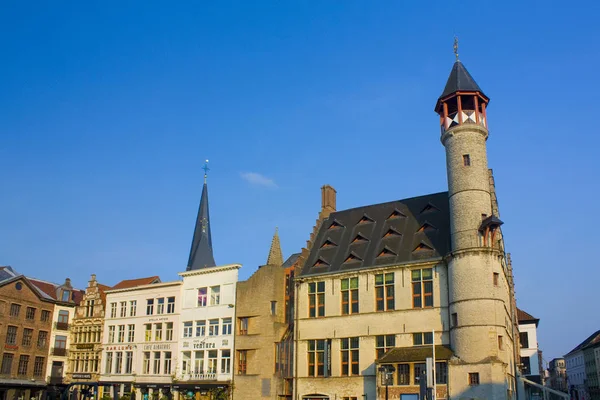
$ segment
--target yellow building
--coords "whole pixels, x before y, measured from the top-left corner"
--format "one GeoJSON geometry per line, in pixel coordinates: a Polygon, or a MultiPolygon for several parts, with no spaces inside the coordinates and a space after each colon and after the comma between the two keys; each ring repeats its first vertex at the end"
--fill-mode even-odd
{"type": "Polygon", "coordinates": [[[446,151],[448,191],[335,212],[335,190],[323,191],[333,209],[321,218],[301,258],[296,276],[295,358],[296,362],[295,400],[320,399],[358,400],[386,398],[380,368],[394,367],[386,382],[390,398],[417,399],[421,381],[425,382],[426,360],[435,356],[435,378],[428,384],[439,399],[446,398],[513,399],[516,387],[516,318],[512,271],[506,259],[493,178],[487,165],[486,144],[488,136],[486,107],[489,100],[458,58],[435,108],[439,116],[442,142],[446,151]]]}

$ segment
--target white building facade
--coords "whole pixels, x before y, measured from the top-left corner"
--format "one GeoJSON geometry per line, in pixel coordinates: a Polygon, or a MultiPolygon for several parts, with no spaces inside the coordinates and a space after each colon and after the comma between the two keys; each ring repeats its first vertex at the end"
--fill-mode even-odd
{"type": "Polygon", "coordinates": [[[518,320],[518,327],[520,338],[520,355],[522,367],[521,370],[523,375],[529,379],[541,384],[543,384],[542,379],[542,373],[540,370],[540,363],[537,334],[537,328],[540,320],[519,309],[517,310],[518,320]]]}
{"type": "Polygon", "coordinates": [[[174,379],[174,387],[179,393],[192,394],[201,399],[217,391],[229,392],[232,379],[234,346],[234,332],[236,288],[240,264],[202,268],[178,274],[183,278],[182,288],[182,300],[179,331],[179,351],[177,368],[174,379]]]}
{"type": "Polygon", "coordinates": [[[100,384],[104,386],[103,392],[116,398],[135,390],[137,399],[141,400],[146,393],[152,398],[170,397],[172,389],[172,377],[177,365],[179,326],[181,281],[155,283],[128,288],[106,291],[106,307],[102,345],[103,345],[100,384]]]}

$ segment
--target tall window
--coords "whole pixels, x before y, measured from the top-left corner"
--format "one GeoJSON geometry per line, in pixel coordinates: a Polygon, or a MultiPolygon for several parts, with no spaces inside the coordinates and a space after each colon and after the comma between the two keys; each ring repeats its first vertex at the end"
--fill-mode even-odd
{"type": "Polygon", "coordinates": [[[315,282],[309,283],[309,317],[313,318],[318,316],[320,317],[325,315],[325,281],[315,282]]]}
{"type": "Polygon", "coordinates": [[[21,355],[19,359],[18,371],[18,375],[26,375],[28,370],[29,356],[30,355],[21,355]]]}
{"type": "Polygon", "coordinates": [[[62,293],[61,300],[64,302],[68,302],[70,299],[71,295],[71,291],[69,290],[64,290],[63,288],[61,295],[62,293]]]}
{"type": "Polygon", "coordinates": [[[424,363],[415,363],[414,366],[414,385],[419,385],[419,382],[421,377],[424,372],[426,372],[426,364],[424,363]]]}
{"type": "Polygon", "coordinates": [[[55,336],[55,340],[54,347],[57,349],[66,349],[66,346],[67,336],[61,335],[57,335],[55,336]]]}
{"type": "Polygon", "coordinates": [[[95,300],[87,300],[86,302],[85,315],[87,318],[95,316],[94,315],[94,306],[95,300]]]}
{"type": "Polygon", "coordinates": [[[211,292],[210,303],[211,306],[220,304],[220,286],[212,286],[210,289],[211,292]]]}
{"type": "Polygon", "coordinates": [[[356,337],[351,338],[341,338],[341,345],[342,375],[359,375],[359,339],[360,338],[356,337]]]}
{"type": "Polygon", "coordinates": [[[379,336],[376,336],[376,358],[378,359],[382,357],[386,353],[395,346],[395,335],[383,335],[379,336]]]}
{"type": "Polygon", "coordinates": [[[19,329],[15,326],[9,326],[7,327],[6,344],[12,345],[16,344],[17,334],[17,330],[19,329]]]}
{"type": "Polygon", "coordinates": [[[12,371],[12,365],[14,357],[14,355],[9,353],[4,353],[2,361],[1,373],[4,375],[11,375],[12,371]]]}
{"type": "Polygon", "coordinates": [[[27,307],[26,312],[26,319],[28,320],[32,320],[36,317],[35,316],[36,309],[32,307],[27,307]]]}
{"type": "Polygon", "coordinates": [[[433,307],[433,273],[431,268],[423,269],[412,270],[411,277],[412,275],[413,308],[433,307]]]}
{"type": "Polygon", "coordinates": [[[143,362],[142,373],[145,374],[149,374],[150,372],[150,352],[144,352],[143,355],[143,362]]]}
{"type": "Polygon", "coordinates": [[[208,373],[217,373],[217,365],[218,351],[216,350],[209,350],[208,353],[208,373]]]}
{"type": "Polygon", "coordinates": [[[43,357],[35,357],[34,366],[34,376],[36,377],[40,377],[43,375],[44,365],[45,358],[43,357]]]}
{"type": "Polygon", "coordinates": [[[172,357],[171,352],[164,352],[164,364],[163,373],[169,375],[167,374],[171,374],[171,369],[172,357]]]}
{"type": "Polygon", "coordinates": [[[341,280],[342,310],[343,315],[359,313],[359,300],[358,281],[358,277],[353,277],[355,278],[343,279],[341,280]]]}
{"type": "Polygon", "coordinates": [[[147,306],[146,315],[153,315],[154,307],[154,299],[147,299],[147,306]]]}
{"type": "Polygon", "coordinates": [[[164,314],[165,298],[158,298],[157,301],[157,314],[164,314]]]}
{"type": "Polygon", "coordinates": [[[320,377],[324,376],[324,364],[325,340],[308,340],[308,375],[311,377],[320,377]]]}
{"type": "Polygon", "coordinates": [[[117,374],[121,374],[122,372],[122,365],[123,353],[121,352],[116,352],[115,355],[116,362],[115,369],[115,373],[117,374]]]}
{"type": "Polygon", "coordinates": [[[129,302],[130,312],[130,316],[132,317],[136,316],[137,306],[137,302],[136,300],[132,300],[130,301],[129,302]]]}
{"type": "Polygon", "coordinates": [[[20,313],[21,305],[14,303],[11,304],[10,312],[10,316],[17,317],[18,317],[20,313]]]}
{"type": "Polygon", "coordinates": [[[153,372],[153,374],[160,374],[161,353],[162,352],[154,352],[153,372]]]}
{"type": "Polygon", "coordinates": [[[115,341],[115,327],[116,326],[112,325],[107,328],[109,328],[108,343],[114,343],[115,341]]]}
{"type": "Polygon", "coordinates": [[[46,310],[42,310],[41,313],[41,322],[48,322],[50,319],[50,311],[46,310]]]}
{"type": "Polygon", "coordinates": [[[428,345],[433,344],[433,333],[431,332],[420,332],[418,333],[413,333],[413,345],[417,346],[420,345],[428,345]]]}
{"type": "Polygon", "coordinates": [[[397,384],[400,385],[410,385],[410,364],[401,364],[397,365],[397,384]]]}
{"type": "Polygon", "coordinates": [[[125,374],[131,374],[132,372],[133,356],[133,352],[129,352],[129,351],[125,353],[125,374]]]}
{"type": "Polygon", "coordinates": [[[195,330],[195,336],[198,337],[205,336],[206,334],[206,321],[204,320],[197,320],[199,321],[195,321],[195,325],[196,329],[195,330]]]}
{"type": "Polygon", "coordinates": [[[38,334],[37,347],[41,349],[45,348],[47,344],[48,332],[46,331],[39,331],[38,334]]]}
{"type": "Polygon", "coordinates": [[[133,324],[128,324],[128,342],[131,343],[135,341],[135,325],[133,324]]]}
{"type": "Polygon", "coordinates": [[[112,302],[111,305],[110,317],[112,318],[116,318],[117,312],[117,304],[116,302],[112,302]]]}
{"type": "Polygon", "coordinates": [[[207,306],[207,301],[208,291],[207,287],[203,287],[198,289],[198,304],[197,302],[198,307],[203,307],[207,306]]]}
{"type": "Polygon", "coordinates": [[[161,323],[156,323],[155,326],[155,340],[158,341],[162,341],[162,336],[163,324],[161,323]]]}
{"type": "Polygon", "coordinates": [[[23,332],[22,345],[25,346],[31,346],[33,333],[33,329],[25,328],[24,328],[23,332]]]}
{"type": "Polygon", "coordinates": [[[519,337],[520,335],[520,344],[521,348],[529,348],[528,337],[528,333],[526,332],[520,332],[519,337]]]}
{"type": "Polygon", "coordinates": [[[127,313],[127,303],[126,301],[122,301],[121,303],[120,301],[120,317],[126,317],[127,313]]]}
{"type": "Polygon", "coordinates": [[[182,367],[182,374],[184,374],[184,375],[189,373],[190,367],[191,352],[183,352],[182,367]]]}
{"type": "Polygon", "coordinates": [[[168,322],[167,324],[166,322],[166,338],[164,338],[168,341],[172,341],[173,339],[173,324],[172,322],[168,322]]]}
{"type": "Polygon", "coordinates": [[[183,337],[186,338],[192,337],[192,330],[193,328],[192,321],[185,321],[183,325],[183,337]]]}
{"type": "Polygon", "coordinates": [[[243,375],[245,375],[247,371],[247,350],[239,350],[238,353],[238,374],[243,375]]]}
{"type": "Polygon", "coordinates": [[[170,314],[175,312],[175,297],[168,297],[167,300],[167,313],[170,314]]]}
{"type": "Polygon", "coordinates": [[[122,343],[124,342],[125,332],[125,325],[119,325],[118,328],[118,343],[122,343]]]}
{"type": "Polygon", "coordinates": [[[224,318],[222,321],[223,326],[222,330],[222,334],[225,335],[231,335],[232,331],[232,318],[224,318]]]}
{"type": "Polygon", "coordinates": [[[219,334],[219,320],[217,319],[212,319],[210,320],[209,321],[209,336],[218,336],[219,334]]]}
{"type": "Polygon", "coordinates": [[[448,375],[447,368],[447,363],[445,362],[436,362],[436,374],[435,372],[436,379],[436,383],[439,384],[447,384],[447,379],[448,375]]]}
{"type": "Polygon", "coordinates": [[[394,310],[395,306],[394,296],[395,292],[394,285],[394,273],[387,273],[385,274],[379,274],[375,275],[375,284],[376,306],[376,311],[383,311],[394,310]]]}
{"type": "Polygon", "coordinates": [[[247,335],[248,333],[248,318],[246,317],[242,317],[240,318],[239,319],[239,335],[247,335]]]}
{"type": "Polygon", "coordinates": [[[107,374],[111,374],[112,372],[112,367],[113,361],[112,363],[113,357],[113,353],[111,352],[107,352],[106,354],[105,369],[105,373],[107,374]]]}
{"type": "Polygon", "coordinates": [[[221,350],[221,373],[229,374],[231,369],[231,351],[229,350],[221,350]]]}
{"type": "Polygon", "coordinates": [[[194,366],[193,373],[198,374],[204,374],[204,351],[195,351],[194,354],[194,366]]]}
{"type": "Polygon", "coordinates": [[[151,341],[152,339],[152,324],[145,324],[144,327],[145,332],[144,333],[144,341],[151,341]]]}

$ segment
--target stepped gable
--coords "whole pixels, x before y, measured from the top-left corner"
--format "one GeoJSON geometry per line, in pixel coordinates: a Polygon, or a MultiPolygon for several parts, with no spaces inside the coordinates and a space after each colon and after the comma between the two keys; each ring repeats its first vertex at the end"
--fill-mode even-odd
{"type": "Polygon", "coordinates": [[[450,250],[449,204],[447,191],[418,197],[361,207],[331,213],[323,222],[315,237],[314,244],[300,274],[302,276],[326,274],[341,271],[407,263],[444,257],[450,250]]]}

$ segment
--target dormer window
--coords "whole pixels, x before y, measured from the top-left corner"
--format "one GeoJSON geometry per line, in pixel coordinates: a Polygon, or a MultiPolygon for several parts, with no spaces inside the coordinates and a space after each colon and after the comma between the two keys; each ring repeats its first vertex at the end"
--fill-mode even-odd
{"type": "Polygon", "coordinates": [[[70,296],[71,292],[72,291],[63,289],[61,295],[61,301],[66,302],[68,302],[70,300],[70,296]]]}

